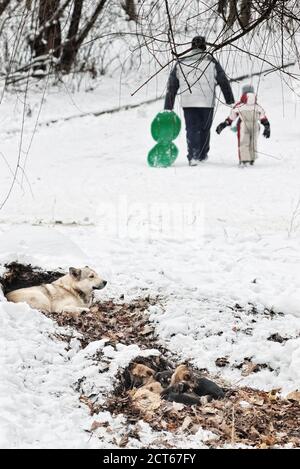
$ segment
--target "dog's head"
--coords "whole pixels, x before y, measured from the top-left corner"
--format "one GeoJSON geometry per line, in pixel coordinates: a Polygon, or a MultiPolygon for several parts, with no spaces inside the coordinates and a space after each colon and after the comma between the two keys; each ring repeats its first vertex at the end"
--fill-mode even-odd
{"type": "Polygon", "coordinates": [[[72,266],[69,270],[69,274],[72,286],[77,289],[87,294],[91,293],[93,290],[97,290],[104,289],[108,282],[103,279],[93,270],[86,266],[82,269],[77,269],[72,266]]]}
{"type": "Polygon", "coordinates": [[[131,383],[133,387],[138,387],[147,383],[153,379],[154,374],[154,370],[142,364],[138,364],[134,363],[130,370],[131,378],[131,383]]]}
{"type": "Polygon", "coordinates": [[[183,382],[192,382],[194,377],[192,371],[184,364],[177,367],[171,378],[171,385],[178,384],[176,383],[183,382]]]}

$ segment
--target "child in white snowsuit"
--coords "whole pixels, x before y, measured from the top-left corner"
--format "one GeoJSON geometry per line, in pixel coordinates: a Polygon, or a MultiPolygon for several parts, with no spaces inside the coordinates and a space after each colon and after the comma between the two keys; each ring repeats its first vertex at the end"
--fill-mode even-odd
{"type": "Polygon", "coordinates": [[[245,165],[249,163],[253,165],[257,157],[257,143],[259,132],[259,122],[264,126],[264,130],[263,134],[265,138],[270,138],[270,124],[267,118],[264,110],[257,102],[257,97],[252,86],[246,85],[242,89],[243,94],[239,102],[235,104],[228,118],[217,127],[216,131],[219,135],[225,127],[230,126],[238,118],[237,127],[238,139],[239,159],[240,163],[245,165]]]}

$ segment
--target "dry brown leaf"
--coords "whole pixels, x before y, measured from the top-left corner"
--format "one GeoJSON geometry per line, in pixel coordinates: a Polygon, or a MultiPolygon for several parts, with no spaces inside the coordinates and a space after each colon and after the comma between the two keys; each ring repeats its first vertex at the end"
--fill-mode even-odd
{"type": "Polygon", "coordinates": [[[199,424],[195,424],[191,427],[190,432],[190,433],[194,435],[200,430],[201,426],[199,424]]]}
{"type": "Polygon", "coordinates": [[[250,430],[249,434],[253,436],[260,436],[260,434],[255,427],[252,426],[250,429],[250,430]]]}
{"type": "Polygon", "coordinates": [[[275,445],[276,443],[276,438],[272,436],[269,435],[269,436],[262,435],[261,437],[261,441],[260,448],[263,444],[264,445],[267,447],[271,447],[275,445]]]}
{"type": "Polygon", "coordinates": [[[129,439],[128,435],[127,434],[123,436],[119,442],[119,447],[123,448],[127,446],[129,439]]]}
{"type": "Polygon", "coordinates": [[[189,426],[190,427],[192,423],[193,422],[191,417],[190,416],[186,416],[184,420],[182,425],[182,429],[183,431],[188,430],[189,426]]]}
{"type": "Polygon", "coordinates": [[[300,402],[300,391],[295,391],[293,392],[292,392],[287,395],[287,399],[293,401],[300,402]]]}
{"type": "Polygon", "coordinates": [[[241,375],[245,377],[249,375],[255,371],[256,371],[257,367],[257,364],[250,362],[251,363],[247,363],[247,365],[244,365],[243,370],[241,374],[241,375]]]}
{"type": "Polygon", "coordinates": [[[178,426],[176,422],[169,422],[167,428],[167,429],[169,432],[173,432],[177,430],[178,426]]]}
{"type": "Polygon", "coordinates": [[[103,427],[103,422],[94,421],[92,424],[91,429],[91,431],[94,431],[101,427],[103,427]]]}
{"type": "Polygon", "coordinates": [[[252,404],[259,406],[263,406],[264,404],[264,399],[257,397],[251,396],[249,400],[252,404]]]}
{"type": "Polygon", "coordinates": [[[222,430],[226,436],[231,438],[232,432],[232,427],[228,425],[227,425],[225,421],[223,421],[219,426],[220,430],[222,430]]]}
{"type": "Polygon", "coordinates": [[[210,414],[214,415],[217,414],[217,409],[211,406],[206,406],[202,408],[202,413],[205,414],[210,414]]]}
{"type": "Polygon", "coordinates": [[[146,325],[141,332],[142,335],[147,335],[151,333],[153,333],[153,327],[149,326],[151,325],[146,325]]]}
{"type": "Polygon", "coordinates": [[[216,428],[220,428],[221,425],[224,420],[223,416],[221,416],[215,415],[217,416],[208,417],[207,420],[210,424],[216,428]]]}

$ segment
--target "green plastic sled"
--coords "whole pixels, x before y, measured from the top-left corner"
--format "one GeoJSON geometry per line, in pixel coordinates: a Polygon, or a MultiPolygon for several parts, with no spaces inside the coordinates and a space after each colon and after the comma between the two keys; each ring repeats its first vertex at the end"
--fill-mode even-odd
{"type": "Polygon", "coordinates": [[[178,137],[181,129],[181,120],[174,111],[163,111],[156,116],[151,125],[151,133],[154,140],[158,142],[148,155],[148,164],[152,167],[167,167],[172,165],[178,157],[179,151],[175,144],[172,141],[178,137]]]}
{"type": "Polygon", "coordinates": [[[149,152],[148,157],[148,164],[152,167],[168,167],[172,165],[178,157],[179,151],[175,144],[171,142],[172,143],[166,143],[160,142],[149,152]]]}
{"type": "Polygon", "coordinates": [[[158,142],[170,142],[176,139],[180,133],[181,127],[181,121],[175,112],[171,111],[165,111],[158,113],[152,123],[151,128],[151,133],[154,140],[158,142]]]}

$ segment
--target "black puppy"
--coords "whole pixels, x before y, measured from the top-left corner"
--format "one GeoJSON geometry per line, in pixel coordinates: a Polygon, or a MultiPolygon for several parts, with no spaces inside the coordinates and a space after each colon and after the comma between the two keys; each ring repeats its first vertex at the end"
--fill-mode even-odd
{"type": "Polygon", "coordinates": [[[199,396],[210,396],[214,399],[221,399],[225,397],[225,394],[222,388],[221,388],[215,383],[205,378],[197,378],[195,381],[195,386],[194,384],[193,391],[199,396]]]}
{"type": "Polygon", "coordinates": [[[154,379],[158,381],[164,388],[168,387],[171,381],[171,379],[173,372],[171,371],[163,371],[155,374],[154,379]]]}
{"type": "Polygon", "coordinates": [[[192,405],[201,404],[201,399],[195,393],[191,391],[189,384],[185,382],[180,382],[170,386],[163,390],[161,397],[168,401],[180,403],[187,405],[192,405]]]}

